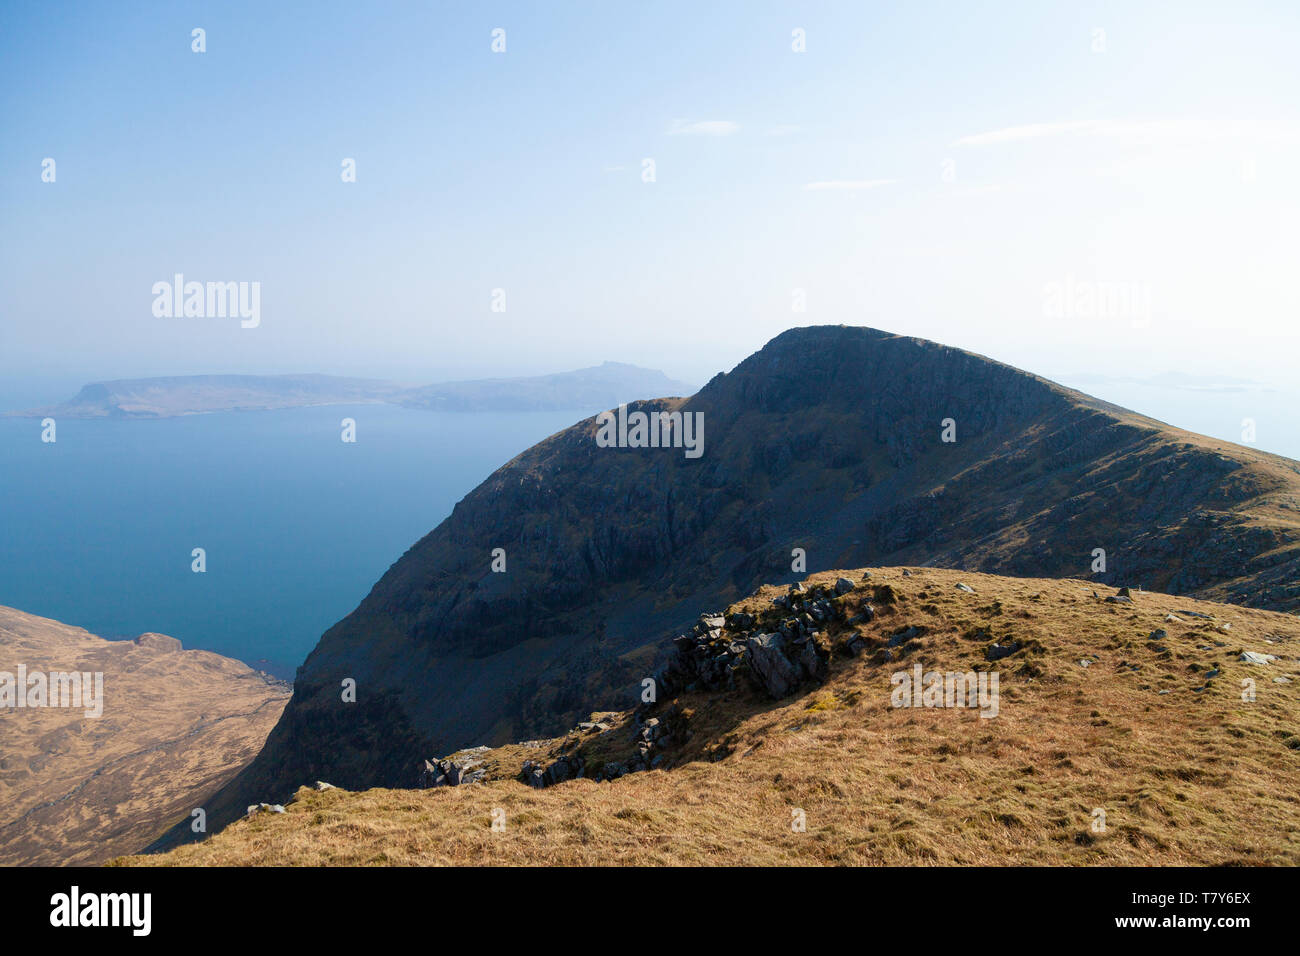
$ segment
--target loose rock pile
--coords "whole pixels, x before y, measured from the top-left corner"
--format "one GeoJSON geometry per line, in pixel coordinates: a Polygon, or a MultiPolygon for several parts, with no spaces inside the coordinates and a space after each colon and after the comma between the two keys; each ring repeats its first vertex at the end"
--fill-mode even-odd
{"type": "Polygon", "coordinates": [[[423,788],[446,786],[455,786],[482,781],[486,775],[486,769],[481,766],[482,762],[475,754],[486,752],[489,748],[479,747],[448,758],[432,761],[426,760],[420,775],[419,786],[423,788]]]}
{"type": "MultiPolygon", "coordinates": [[[[863,598],[853,615],[850,594],[857,586],[847,578],[839,578],[833,587],[792,585],[788,593],[773,599],[774,611],[759,618],[750,613],[704,614],[692,630],[674,639],[675,656],[657,680],[665,691],[733,689],[741,677],[777,700],[792,694],[802,682],[824,680],[828,672],[832,646],[826,631],[833,622],[856,624],[871,621],[876,614],[870,603],[863,598]]],[[[867,647],[865,640],[851,638],[844,650],[855,656],[867,647]]]]}

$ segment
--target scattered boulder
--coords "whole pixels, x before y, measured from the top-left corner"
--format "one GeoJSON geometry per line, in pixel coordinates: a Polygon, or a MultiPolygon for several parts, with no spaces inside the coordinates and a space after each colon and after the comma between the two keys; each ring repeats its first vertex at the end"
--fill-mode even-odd
{"type": "Polygon", "coordinates": [[[535,761],[529,760],[524,762],[521,771],[521,777],[523,782],[536,789],[541,789],[547,785],[546,774],[545,770],[535,761]]]}
{"type": "Polygon", "coordinates": [[[959,581],[955,586],[957,590],[960,590],[964,592],[973,594],[975,592],[973,588],[966,584],[959,581]]]}
{"type": "Polygon", "coordinates": [[[784,640],[779,632],[753,635],[745,641],[749,654],[749,665],[752,673],[762,688],[775,699],[780,699],[793,691],[799,682],[799,673],[786,655],[784,640]]]}
{"type": "Polygon", "coordinates": [[[419,784],[421,788],[448,786],[459,786],[463,784],[480,782],[486,777],[486,770],[478,769],[479,761],[472,759],[455,760],[448,758],[435,761],[426,760],[420,775],[419,784]]]}
{"type": "Polygon", "coordinates": [[[1020,650],[1021,645],[1018,642],[1012,641],[1005,644],[995,643],[991,645],[986,649],[985,654],[986,660],[993,662],[1009,656],[1020,650]]]}
{"type": "Polygon", "coordinates": [[[837,596],[850,592],[855,588],[855,584],[849,579],[845,577],[839,577],[835,583],[834,589],[837,596]]]}
{"type": "Polygon", "coordinates": [[[1250,651],[1246,651],[1241,654],[1239,660],[1246,663],[1258,665],[1268,665],[1271,661],[1276,659],[1276,656],[1262,654],[1250,651]]]}
{"type": "Polygon", "coordinates": [[[852,625],[868,623],[875,619],[876,615],[875,609],[868,601],[864,600],[860,606],[858,614],[848,620],[846,623],[852,625]]]}
{"type": "Polygon", "coordinates": [[[898,647],[917,637],[922,636],[925,632],[924,628],[919,627],[915,625],[911,625],[897,631],[886,640],[889,647],[898,647]]]}

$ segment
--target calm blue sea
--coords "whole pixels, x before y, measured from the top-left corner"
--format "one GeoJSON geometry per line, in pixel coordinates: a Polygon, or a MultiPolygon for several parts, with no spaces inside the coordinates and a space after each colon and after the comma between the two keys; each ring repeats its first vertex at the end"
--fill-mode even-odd
{"type": "Polygon", "coordinates": [[[0,419],[0,603],[118,639],[153,630],[180,638],[186,647],[208,649],[289,678],[323,631],[353,609],[390,565],[449,514],[455,502],[518,452],[584,417],[581,412],[449,414],[367,405],[211,414],[153,421],[59,420],[56,443],[41,443],[39,420],[0,419]],[[347,416],[357,420],[357,443],[342,443],[340,421],[347,416]],[[206,573],[191,572],[191,551],[206,549],[206,573]]]}

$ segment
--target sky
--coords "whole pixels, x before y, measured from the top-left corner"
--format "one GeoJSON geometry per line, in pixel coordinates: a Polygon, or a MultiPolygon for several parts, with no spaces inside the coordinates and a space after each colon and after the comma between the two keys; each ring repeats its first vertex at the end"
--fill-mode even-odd
{"type": "Polygon", "coordinates": [[[1290,389],[1299,342],[1300,10],[1293,2],[1261,3],[411,3],[5,3],[0,8],[0,404],[16,407],[64,399],[83,382],[157,374],[319,372],[423,381],[570,370],[607,360],[636,362],[700,384],[790,326],[847,323],[936,339],[1052,377],[1127,380],[1178,373],[1194,383],[1231,379],[1290,389]],[[189,281],[260,282],[260,321],[253,329],[230,317],[157,317],[152,286],[179,273],[189,281]]]}

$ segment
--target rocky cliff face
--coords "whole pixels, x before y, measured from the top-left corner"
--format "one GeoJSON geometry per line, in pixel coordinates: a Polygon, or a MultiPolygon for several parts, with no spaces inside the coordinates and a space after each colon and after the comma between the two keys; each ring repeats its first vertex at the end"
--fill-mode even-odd
{"type": "Polygon", "coordinates": [[[459,503],[450,517],[400,558],[353,613],[327,632],[299,671],[293,699],[257,761],[226,790],[216,814],[230,817],[252,801],[284,798],[302,783],[321,778],[352,789],[373,785],[412,786],[423,758],[462,747],[559,732],[591,709],[628,707],[662,658],[664,643],[704,607],[721,607],[757,586],[801,577],[791,552],[802,548],[808,572],[835,567],[928,564],[1008,574],[1087,578],[1282,610],[1300,608],[1300,464],[1176,430],[988,359],[929,342],[861,327],[792,329],[690,398],[641,402],[628,410],[702,413],[705,452],[691,459],[679,448],[600,448],[595,418],[577,424],[511,460],[459,503]],[[505,572],[491,570],[496,548],[505,549],[505,572]],[[342,700],[347,679],[356,681],[356,703],[342,700]],[[1096,548],[1105,550],[1105,572],[1093,572],[1096,548]]]}

